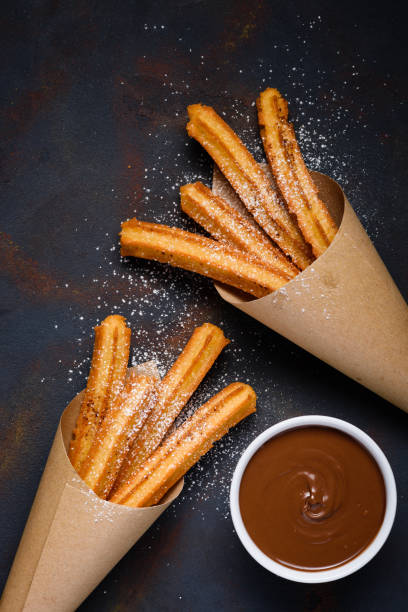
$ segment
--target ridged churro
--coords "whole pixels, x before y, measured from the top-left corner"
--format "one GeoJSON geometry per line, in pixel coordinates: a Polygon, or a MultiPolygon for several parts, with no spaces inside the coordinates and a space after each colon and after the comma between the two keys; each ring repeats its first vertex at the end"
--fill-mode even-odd
{"type": "Polygon", "coordinates": [[[273,272],[261,265],[247,254],[223,245],[214,240],[176,228],[131,219],[122,224],[121,239],[121,255],[126,256],[132,256],[155,260],[202,274],[224,283],[231,285],[256,297],[262,297],[283,286],[287,279],[277,271],[273,272]]]}
{"type": "Polygon", "coordinates": [[[205,324],[195,329],[191,337],[176,361],[158,386],[158,397],[155,405],[122,465],[119,475],[115,484],[114,491],[120,488],[124,489],[126,485],[135,475],[141,466],[156,449],[162,441],[173,422],[203,379],[223,349],[230,342],[225,337],[222,330],[216,326],[209,323],[205,324]]]}
{"type": "Polygon", "coordinates": [[[272,187],[270,182],[265,173],[234,132],[216,112],[213,108],[199,104],[188,106],[190,120],[187,126],[188,134],[200,142],[210,155],[231,184],[247,208],[267,234],[277,243],[283,252],[291,258],[295,265],[304,270],[312,261],[309,250],[298,227],[272,187]]]}
{"type": "Polygon", "coordinates": [[[182,210],[202,226],[216,239],[225,244],[249,253],[256,258],[265,266],[273,270],[277,270],[289,280],[298,274],[299,270],[287,258],[269,239],[258,227],[254,225],[242,214],[220,197],[215,195],[211,190],[200,182],[182,186],[180,190],[182,210]]]}
{"type": "Polygon", "coordinates": [[[91,448],[98,428],[107,410],[111,408],[124,383],[129,356],[131,331],[126,326],[125,319],[118,315],[110,315],[99,326],[95,327],[95,340],[90,372],[70,446],[69,457],[74,468],[79,472],[82,464],[85,460],[91,448]]]}
{"type": "Polygon", "coordinates": [[[288,154],[292,162],[292,165],[300,185],[308,201],[310,207],[314,215],[318,221],[329,242],[333,240],[337,232],[337,227],[326,206],[318,196],[318,190],[305,163],[298,144],[292,124],[288,123],[288,104],[277,89],[271,88],[266,90],[270,96],[275,95],[277,102],[280,120],[280,127],[283,140],[288,154]]]}
{"type": "Polygon", "coordinates": [[[256,395],[251,387],[242,383],[233,383],[224,389],[202,406],[176,430],[171,434],[147,461],[135,477],[132,490],[125,498],[120,490],[112,497],[111,501],[133,507],[144,507],[153,505],[159,502],[165,494],[212,446],[214,442],[220,438],[233,426],[256,410],[256,395]]]}
{"type": "Polygon", "coordinates": [[[93,443],[86,460],[82,464],[79,474],[86,483],[99,497],[106,499],[111,490],[117,476],[123,460],[131,445],[141,429],[153,407],[156,397],[154,392],[157,380],[150,376],[146,376],[131,372],[128,377],[121,392],[114,403],[106,412],[101,424],[96,433],[93,443]]]}
{"type": "Polygon", "coordinates": [[[318,257],[325,251],[336,233],[336,227],[326,207],[318,197],[316,188],[305,165],[299,149],[293,129],[287,122],[287,104],[276,89],[268,88],[260,94],[257,100],[258,118],[263,145],[276,182],[291,212],[296,215],[299,226],[305,239],[311,244],[314,255],[318,257]]]}
{"type": "Polygon", "coordinates": [[[337,232],[337,226],[324,203],[318,196],[318,190],[306,166],[296,138],[293,126],[286,121],[281,121],[282,137],[300,186],[307,200],[312,213],[323,231],[329,243],[331,243],[337,232]]]}
{"type": "Polygon", "coordinates": [[[279,127],[281,121],[277,98],[274,90],[268,89],[261,93],[257,100],[258,116],[260,131],[266,155],[278,186],[291,212],[296,215],[298,223],[304,237],[312,246],[313,254],[317,257],[325,251],[329,243],[313,216],[303,192],[300,187],[287,154],[279,127]]]}

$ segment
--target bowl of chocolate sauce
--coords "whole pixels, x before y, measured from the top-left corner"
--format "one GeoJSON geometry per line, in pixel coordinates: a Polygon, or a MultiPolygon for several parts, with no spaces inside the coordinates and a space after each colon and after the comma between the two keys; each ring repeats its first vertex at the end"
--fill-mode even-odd
{"type": "Polygon", "coordinates": [[[389,463],[379,446],[364,432],[350,423],[336,418],[314,415],[289,419],[272,426],[253,441],[240,458],[232,479],[230,499],[232,519],[236,532],[247,551],[258,563],[278,576],[298,582],[318,583],[336,580],[357,571],[375,556],[389,535],[395,516],[397,498],[395,480],[389,463]]]}

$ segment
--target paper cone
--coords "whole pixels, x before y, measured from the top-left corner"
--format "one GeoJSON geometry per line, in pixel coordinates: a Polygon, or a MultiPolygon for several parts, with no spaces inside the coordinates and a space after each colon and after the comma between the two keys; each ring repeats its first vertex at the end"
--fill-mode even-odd
{"type": "MultiPolygon", "coordinates": [[[[38,612],[71,612],[76,609],[143,534],[180,493],[183,486],[183,480],[179,481],[166,496],[162,504],[147,508],[130,508],[105,501],[96,496],[78,476],[68,459],[67,451],[81,403],[82,392],[73,399],[62,415],[39,487],[1,600],[0,609],[5,612],[23,611],[38,612]]],[[[151,373],[157,371],[151,362],[138,367],[140,371],[151,373]]]]}
{"type": "MultiPolygon", "coordinates": [[[[320,195],[340,227],[334,240],[326,252],[311,265],[281,289],[260,299],[254,299],[216,282],[216,288],[223,299],[319,358],[404,410],[408,411],[408,307],[338,184],[327,176],[313,172],[313,177],[320,191],[320,195]]],[[[213,191],[241,209],[242,205],[224,177],[215,169],[213,179],[213,191]]]]}

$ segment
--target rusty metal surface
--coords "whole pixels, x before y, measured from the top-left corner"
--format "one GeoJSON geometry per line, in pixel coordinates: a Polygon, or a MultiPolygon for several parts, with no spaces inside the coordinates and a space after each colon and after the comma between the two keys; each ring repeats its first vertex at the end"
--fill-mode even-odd
{"type": "Polygon", "coordinates": [[[265,85],[278,86],[290,101],[294,119],[310,166],[338,178],[402,292],[407,297],[407,173],[405,33],[397,11],[370,3],[365,9],[356,3],[292,2],[258,0],[130,2],[41,0],[2,3],[2,196],[0,237],[1,525],[1,589],[19,541],[60,414],[72,396],[84,386],[92,344],[91,329],[98,319],[114,311],[127,316],[136,332],[133,351],[135,360],[154,356],[165,369],[194,328],[206,320],[220,324],[233,342],[204,384],[204,395],[233,380],[249,380],[259,394],[258,416],[231,433],[227,448],[217,447],[192,471],[184,494],[127,555],[81,607],[82,611],[179,610],[259,610],[352,611],[401,610],[405,608],[408,467],[405,414],[237,311],[222,303],[208,280],[147,262],[121,262],[116,246],[120,221],[132,215],[193,228],[177,208],[177,186],[196,177],[209,181],[212,166],[203,151],[185,135],[186,105],[200,100],[222,111],[255,153],[261,159],[253,100],[265,85]],[[246,554],[234,533],[228,511],[228,483],[239,453],[264,428],[285,417],[316,412],[344,418],[365,429],[384,449],[396,474],[399,504],[395,527],[383,550],[364,570],[338,583],[313,586],[292,584],[271,576],[246,554]]]}

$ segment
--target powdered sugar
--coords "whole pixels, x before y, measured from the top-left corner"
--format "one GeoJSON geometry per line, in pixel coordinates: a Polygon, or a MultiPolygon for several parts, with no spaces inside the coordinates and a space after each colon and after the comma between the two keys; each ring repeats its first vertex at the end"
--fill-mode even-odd
{"type": "MultiPolygon", "coordinates": [[[[193,397],[179,422],[225,385],[237,379],[251,384],[258,379],[259,413],[250,417],[220,441],[187,477],[183,497],[207,499],[217,489],[217,504],[223,514],[227,513],[230,478],[239,456],[258,431],[290,413],[290,390],[286,392],[284,403],[278,375],[271,371],[266,375],[273,344],[266,349],[262,329],[256,323],[234,319],[229,308],[221,303],[210,281],[193,274],[147,261],[121,261],[115,233],[107,234],[88,214],[78,222],[101,236],[95,248],[101,264],[91,272],[84,271],[84,281],[95,288],[95,305],[91,313],[76,305],[69,308],[76,330],[77,358],[69,369],[66,378],[73,395],[84,386],[89,369],[94,326],[110,313],[124,314],[132,330],[132,365],[153,359],[163,376],[184,346],[194,327],[208,320],[218,324],[233,340],[193,397]]],[[[225,85],[217,91],[217,99],[206,99],[203,91],[192,93],[187,70],[182,79],[163,71],[162,96],[153,100],[157,108],[171,100],[175,123],[170,126],[165,118],[150,122],[140,136],[149,148],[151,162],[143,167],[141,190],[126,194],[118,192],[116,184],[111,186],[113,197],[125,200],[127,215],[197,231],[197,226],[180,211],[178,190],[180,185],[197,180],[209,185],[212,169],[207,157],[193,144],[184,131],[187,101],[214,104],[215,108],[237,132],[257,160],[261,161],[264,155],[256,124],[255,100],[258,91],[237,96],[234,86],[225,85]]],[[[316,66],[314,83],[308,83],[307,56],[309,33],[321,28],[321,20],[316,19],[300,27],[299,36],[306,54],[295,63],[289,45],[280,45],[278,50],[288,76],[286,84],[274,83],[275,65],[259,57],[252,68],[240,69],[241,83],[254,83],[256,74],[258,89],[278,85],[289,101],[290,111],[302,152],[309,167],[329,174],[341,183],[358,206],[359,181],[348,183],[349,169],[362,157],[364,145],[339,158],[337,141],[349,142],[359,120],[345,101],[345,93],[359,89],[359,63],[365,60],[356,54],[356,64],[348,82],[337,80],[335,88],[327,85],[328,75],[316,66]]],[[[207,58],[202,54],[200,61],[204,91],[211,77],[206,68],[207,58]]],[[[159,36],[161,26],[147,23],[144,29],[159,36]]],[[[129,90],[129,84],[124,77],[120,83],[121,90],[129,90]]],[[[359,177],[365,172],[359,163],[359,177]]],[[[366,112],[363,127],[369,123],[366,112]]],[[[182,500],[173,505],[173,513],[182,500]]],[[[72,290],[67,282],[67,296],[72,290]]],[[[51,321],[57,327],[61,321],[51,321]]]]}

